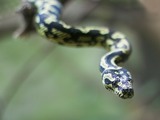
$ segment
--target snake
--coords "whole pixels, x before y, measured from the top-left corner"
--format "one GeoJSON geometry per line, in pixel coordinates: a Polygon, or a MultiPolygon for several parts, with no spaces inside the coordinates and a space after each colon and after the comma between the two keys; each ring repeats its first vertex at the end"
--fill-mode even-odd
{"type": "Polygon", "coordinates": [[[129,71],[123,67],[119,66],[119,63],[126,61],[131,53],[131,45],[128,40],[126,36],[122,33],[120,32],[107,27],[89,26],[74,26],[67,24],[60,19],[60,18],[62,11],[62,3],[58,0],[25,0],[25,1],[29,6],[35,10],[33,21],[36,29],[39,34],[50,41],[56,43],[60,45],[69,46],[82,47],[86,46],[87,47],[100,47],[106,49],[108,52],[104,55],[101,58],[99,67],[101,75],[102,83],[106,89],[114,93],[121,98],[124,99],[132,98],[134,96],[133,81],[132,77],[129,71]]]}

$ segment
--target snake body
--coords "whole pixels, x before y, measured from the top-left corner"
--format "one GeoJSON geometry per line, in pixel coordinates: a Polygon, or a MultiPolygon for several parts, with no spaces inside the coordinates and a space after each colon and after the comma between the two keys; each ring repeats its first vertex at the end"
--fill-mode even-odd
{"type": "Polygon", "coordinates": [[[26,2],[30,4],[36,11],[34,19],[35,25],[37,30],[39,34],[51,41],[55,42],[61,45],[74,46],[78,47],[89,46],[95,46],[104,48],[109,50],[109,52],[104,55],[101,59],[100,66],[100,70],[102,78],[102,82],[106,89],[107,89],[113,92],[119,96],[119,97],[124,99],[128,98],[132,98],[134,93],[132,85],[133,79],[132,81],[131,75],[126,69],[119,66],[117,64],[126,60],[130,54],[131,52],[131,47],[124,34],[120,33],[121,32],[114,31],[106,27],[93,27],[95,26],[87,27],[77,27],[71,26],[65,23],[59,19],[60,17],[62,7],[61,3],[57,0],[26,0],[26,2]]]}

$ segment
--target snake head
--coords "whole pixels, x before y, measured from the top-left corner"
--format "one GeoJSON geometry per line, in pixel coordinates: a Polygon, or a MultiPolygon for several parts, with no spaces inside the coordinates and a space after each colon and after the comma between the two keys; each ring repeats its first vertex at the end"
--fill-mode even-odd
{"type": "Polygon", "coordinates": [[[130,74],[126,69],[122,68],[118,69],[110,69],[104,70],[104,72],[102,74],[102,80],[104,81],[102,81],[106,89],[107,89],[113,92],[121,98],[125,99],[130,98],[132,98],[134,94],[133,88],[132,86],[132,82],[133,82],[130,74]]]}

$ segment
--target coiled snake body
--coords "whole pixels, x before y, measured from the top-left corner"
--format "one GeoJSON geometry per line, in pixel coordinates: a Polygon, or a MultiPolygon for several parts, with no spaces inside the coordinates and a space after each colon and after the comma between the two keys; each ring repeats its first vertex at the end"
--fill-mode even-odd
{"type": "Polygon", "coordinates": [[[62,5],[61,4],[58,0],[26,0],[25,2],[29,3],[36,11],[34,19],[35,25],[37,30],[39,34],[45,37],[49,40],[57,43],[61,45],[75,46],[79,47],[84,46],[97,46],[102,47],[109,50],[109,52],[104,55],[101,59],[100,66],[100,70],[102,78],[102,82],[106,89],[107,89],[113,92],[123,99],[130,98],[132,98],[134,93],[133,91],[132,84],[132,79],[130,73],[125,69],[117,65],[117,64],[126,60],[131,52],[131,47],[125,36],[121,33],[119,32],[113,31],[106,27],[75,27],[68,25],[62,21],[59,20],[62,5]]]}

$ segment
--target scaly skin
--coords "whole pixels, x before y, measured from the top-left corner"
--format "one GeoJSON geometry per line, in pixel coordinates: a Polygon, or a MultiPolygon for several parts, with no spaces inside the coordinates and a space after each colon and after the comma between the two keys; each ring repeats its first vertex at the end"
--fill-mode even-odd
{"type": "Polygon", "coordinates": [[[61,3],[57,0],[28,0],[24,2],[26,2],[30,4],[36,10],[34,23],[39,34],[51,41],[55,42],[61,45],[70,46],[74,46],[78,47],[89,46],[87,47],[94,46],[101,47],[109,50],[109,52],[102,57],[100,64],[100,70],[102,77],[102,83],[104,84],[105,88],[113,92],[123,99],[132,98],[134,94],[132,86],[132,82],[133,82],[130,74],[127,70],[117,65],[117,64],[126,60],[130,54],[131,52],[131,47],[127,39],[123,34],[119,32],[113,31],[106,27],[97,27],[93,26],[89,27],[75,27],[68,25],[62,21],[59,20],[60,15],[62,7],[61,3]]]}

